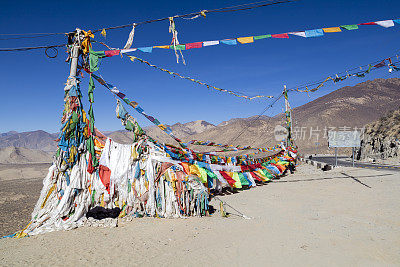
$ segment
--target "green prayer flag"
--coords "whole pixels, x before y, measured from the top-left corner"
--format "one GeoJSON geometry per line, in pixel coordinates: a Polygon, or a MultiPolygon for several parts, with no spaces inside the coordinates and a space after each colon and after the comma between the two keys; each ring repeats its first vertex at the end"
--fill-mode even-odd
{"type": "Polygon", "coordinates": [[[269,179],[273,179],[275,177],[270,173],[267,171],[269,170],[264,169],[262,171],[267,178],[269,179]]]}
{"type": "Polygon", "coordinates": [[[211,171],[206,168],[204,168],[204,169],[209,177],[212,179],[217,179],[217,175],[211,171]]]}
{"type": "Polygon", "coordinates": [[[93,94],[95,87],[94,81],[92,76],[90,76],[89,84],[88,93],[89,102],[92,103],[94,102],[94,98],[93,94]]]}
{"type": "Polygon", "coordinates": [[[89,153],[93,155],[94,153],[94,143],[92,137],[93,136],[90,136],[86,143],[86,147],[89,152],[89,153]]]}
{"type": "Polygon", "coordinates": [[[89,85],[89,89],[88,90],[89,92],[93,92],[95,88],[95,86],[94,81],[92,76],[90,76],[89,85]]]}
{"type": "Polygon", "coordinates": [[[249,183],[245,177],[244,176],[242,172],[240,172],[238,173],[240,181],[242,185],[247,185],[248,187],[249,183]]]}
{"type": "Polygon", "coordinates": [[[254,40],[265,39],[266,38],[270,38],[271,36],[271,34],[267,34],[267,35],[254,36],[254,40]]]}
{"type": "Polygon", "coordinates": [[[91,104],[88,112],[89,119],[93,119],[91,118],[95,119],[94,118],[93,108],[91,104]]]}
{"type": "Polygon", "coordinates": [[[88,94],[89,102],[92,103],[94,102],[94,99],[93,92],[88,92],[88,94]]]}
{"type": "MultiPolygon", "coordinates": [[[[175,46],[176,50],[185,50],[185,48],[186,50],[185,45],[177,45],[175,46]]],[[[170,49],[174,49],[174,46],[172,45],[170,45],[170,49]]]]}
{"type": "Polygon", "coordinates": [[[129,131],[133,131],[134,127],[134,125],[129,119],[126,124],[125,129],[129,131]]]}
{"type": "Polygon", "coordinates": [[[357,30],[359,28],[358,25],[343,25],[339,27],[346,29],[347,30],[357,30]]]}
{"type": "Polygon", "coordinates": [[[92,156],[93,167],[98,167],[99,165],[99,161],[96,157],[94,153],[92,156]]]}
{"type": "Polygon", "coordinates": [[[89,61],[90,71],[93,72],[97,71],[99,68],[99,63],[100,59],[105,57],[105,52],[103,51],[93,51],[90,47],[89,52],[89,61]]]}

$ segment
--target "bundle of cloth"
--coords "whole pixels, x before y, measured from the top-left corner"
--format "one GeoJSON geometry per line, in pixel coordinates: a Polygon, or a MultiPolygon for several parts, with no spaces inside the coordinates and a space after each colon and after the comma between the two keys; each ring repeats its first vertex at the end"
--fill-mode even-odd
{"type": "Polygon", "coordinates": [[[72,168],[65,170],[59,160],[55,160],[43,182],[43,187],[38,201],[33,211],[31,221],[26,228],[15,234],[19,237],[59,230],[67,230],[85,225],[87,212],[96,207],[102,207],[109,210],[117,208],[121,210],[119,217],[123,217],[128,215],[136,217],[151,216],[170,218],[207,215],[209,192],[198,177],[186,173],[183,166],[169,158],[165,152],[153,143],[143,139],[130,145],[119,144],[107,138],[99,160],[99,168],[91,174],[88,170],[90,157],[90,152],[83,153],[72,168]]]}
{"type": "Polygon", "coordinates": [[[228,187],[234,189],[241,189],[255,187],[257,183],[263,183],[280,176],[285,172],[292,158],[287,155],[279,155],[265,162],[246,165],[221,165],[198,161],[185,162],[174,159],[159,145],[145,138],[129,145],[116,143],[108,137],[100,154],[98,167],[94,172],[90,172],[90,152],[82,153],[73,167],[65,170],[59,160],[55,160],[43,182],[43,188],[39,199],[33,211],[31,221],[26,228],[15,234],[19,237],[59,230],[67,230],[82,226],[87,222],[87,215],[95,213],[96,209],[102,208],[101,214],[113,214],[119,217],[131,216],[136,217],[150,216],[165,218],[181,218],[189,216],[201,216],[208,215],[210,195],[210,191],[220,192],[223,187],[228,187]]]}

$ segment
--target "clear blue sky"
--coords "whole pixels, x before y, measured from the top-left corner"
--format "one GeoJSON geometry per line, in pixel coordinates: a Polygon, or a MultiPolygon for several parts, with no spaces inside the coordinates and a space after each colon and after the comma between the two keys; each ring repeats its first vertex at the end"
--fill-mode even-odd
{"type": "MultiPolygon", "coordinates": [[[[360,30],[330,34],[320,38],[303,38],[294,36],[289,39],[264,39],[251,44],[232,46],[223,45],[183,51],[187,65],[176,64],[173,50],[156,50],[151,54],[136,52],[138,56],[155,64],[188,76],[200,79],[218,87],[254,94],[278,95],[285,83],[290,87],[310,81],[319,80],[328,75],[398,53],[400,25],[388,29],[378,26],[363,26],[360,30]]],[[[400,17],[400,0],[359,0],[355,1],[339,0],[327,1],[303,0],[297,2],[232,13],[209,14],[206,19],[201,18],[193,20],[175,19],[181,43],[304,30],[396,18],[400,17]]],[[[107,81],[115,85],[127,94],[130,99],[135,100],[150,114],[167,124],[203,119],[216,124],[234,117],[246,117],[259,114],[269,102],[264,100],[248,101],[209,89],[155,70],[137,62],[133,63],[118,56],[103,60],[100,72],[107,81]]],[[[251,2],[249,1],[76,1],[57,1],[3,1],[0,11],[0,33],[69,32],[77,27],[88,30],[203,10],[251,2]]],[[[0,52],[1,93],[2,97],[0,108],[0,133],[11,130],[24,131],[42,129],[51,132],[59,131],[63,102],[63,87],[69,72],[69,66],[64,62],[66,55],[62,47],[56,60],[47,58],[43,50],[7,53],[0,52]]],[[[115,99],[97,83],[94,106],[97,128],[104,130],[121,130],[120,122],[115,117],[115,99]]],[[[169,44],[171,39],[167,21],[138,26],[134,41],[134,47],[169,44]]],[[[325,87],[309,99],[306,94],[294,93],[290,95],[292,106],[298,106],[338,88],[378,77],[399,77],[399,73],[390,75],[386,68],[362,79],[355,79],[325,87]]],[[[0,41],[0,48],[54,44],[62,44],[66,39],[62,36],[44,38],[0,41]]],[[[130,29],[108,31],[106,42],[113,47],[124,47],[130,29]]],[[[281,102],[264,115],[274,115],[282,111],[283,106],[281,102]]],[[[129,111],[144,127],[150,124],[134,111],[129,111]]],[[[82,80],[82,90],[86,101],[88,77],[82,80]]],[[[99,33],[94,39],[105,40],[99,33]]],[[[104,48],[94,46],[99,50],[104,48]]]]}

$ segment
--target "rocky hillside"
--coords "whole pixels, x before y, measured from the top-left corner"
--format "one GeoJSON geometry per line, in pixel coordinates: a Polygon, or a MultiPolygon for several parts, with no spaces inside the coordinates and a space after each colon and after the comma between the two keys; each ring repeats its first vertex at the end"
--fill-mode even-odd
{"type": "Polygon", "coordinates": [[[9,147],[0,148],[0,164],[12,164],[35,163],[47,163],[52,162],[53,153],[39,150],[34,150],[25,148],[9,147]]]}
{"type": "Polygon", "coordinates": [[[57,134],[51,134],[47,132],[40,130],[36,130],[38,131],[24,132],[20,133],[16,132],[12,132],[4,133],[0,135],[0,148],[9,147],[21,147],[31,149],[46,151],[55,151],[57,145],[54,140],[57,138],[57,134]]]}
{"type": "Polygon", "coordinates": [[[344,87],[329,94],[294,109],[294,135],[297,139],[298,145],[303,148],[305,153],[315,153],[317,145],[314,143],[318,142],[319,152],[334,152],[328,150],[327,143],[327,131],[332,130],[336,131],[341,130],[358,130],[367,124],[378,119],[394,108],[398,106],[400,93],[400,79],[395,78],[389,79],[377,79],[370,81],[360,83],[352,87],[344,87]]]}
{"type": "MultiPolygon", "coordinates": [[[[203,120],[194,121],[182,124],[183,123],[177,123],[170,126],[175,136],[183,140],[191,139],[189,138],[192,136],[203,132],[207,132],[217,127],[210,123],[203,120]]],[[[152,137],[161,142],[170,143],[175,144],[174,140],[164,133],[157,126],[151,126],[144,129],[148,135],[152,137]]]]}
{"type": "Polygon", "coordinates": [[[373,160],[384,160],[391,159],[398,163],[400,162],[400,109],[397,109],[388,113],[387,115],[376,121],[367,125],[363,134],[361,142],[361,146],[359,150],[357,155],[358,159],[370,161],[373,160]]]}

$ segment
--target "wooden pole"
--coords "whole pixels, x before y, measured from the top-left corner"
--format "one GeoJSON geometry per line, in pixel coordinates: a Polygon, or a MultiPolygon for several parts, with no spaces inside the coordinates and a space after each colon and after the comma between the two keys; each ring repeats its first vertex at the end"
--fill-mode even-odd
{"type": "Polygon", "coordinates": [[[75,41],[71,50],[71,58],[70,73],[69,77],[76,77],[77,71],[78,61],[80,46],[80,36],[81,30],[77,28],[76,30],[75,41]]]}

